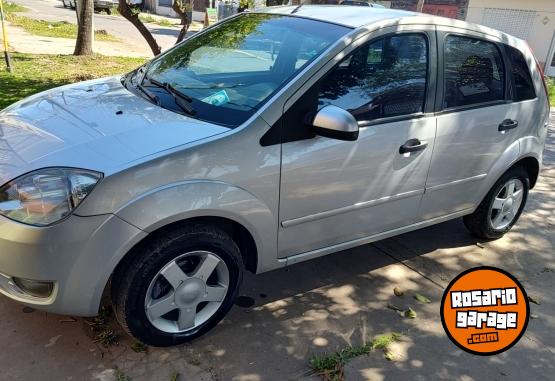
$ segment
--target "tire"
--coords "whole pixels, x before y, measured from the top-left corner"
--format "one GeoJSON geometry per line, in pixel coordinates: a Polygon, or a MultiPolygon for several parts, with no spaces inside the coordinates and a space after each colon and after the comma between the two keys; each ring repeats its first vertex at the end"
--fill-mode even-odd
{"type": "Polygon", "coordinates": [[[130,335],[150,346],[164,347],[176,345],[191,341],[212,329],[230,310],[237,296],[242,280],[242,262],[239,248],[226,232],[217,227],[194,222],[157,235],[138,247],[117,269],[112,280],[112,302],[117,320],[130,335]],[[186,274],[185,280],[175,281],[186,274]],[[161,314],[169,308],[176,308],[166,313],[161,314]],[[202,270],[214,266],[210,272],[202,270]],[[197,275],[204,272],[209,275],[197,275]],[[165,308],[159,307],[163,303],[165,308]]]}
{"type": "Polygon", "coordinates": [[[518,220],[525,206],[527,199],[530,185],[529,176],[526,170],[519,165],[508,170],[494,185],[475,211],[471,214],[463,217],[463,220],[466,227],[472,234],[480,238],[489,239],[496,239],[500,238],[511,229],[518,220]],[[515,195],[507,196],[511,183],[516,184],[514,194],[515,195]],[[500,200],[511,198],[510,206],[507,201],[500,208],[500,200]],[[517,192],[520,185],[522,192],[518,197],[517,192]],[[517,208],[516,203],[520,198],[520,203],[517,208]],[[499,214],[503,214],[507,213],[506,217],[499,214]],[[501,220],[495,218],[497,217],[501,218],[501,220]]]}

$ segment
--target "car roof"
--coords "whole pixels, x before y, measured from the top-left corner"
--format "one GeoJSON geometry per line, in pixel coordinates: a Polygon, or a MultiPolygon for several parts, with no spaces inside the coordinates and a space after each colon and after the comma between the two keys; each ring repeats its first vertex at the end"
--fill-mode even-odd
{"type": "Polygon", "coordinates": [[[496,37],[504,41],[514,43],[522,42],[520,39],[494,29],[480,25],[458,20],[427,14],[387,8],[359,6],[329,5],[303,5],[301,6],[282,6],[268,7],[257,9],[253,12],[264,13],[281,14],[318,20],[326,22],[338,24],[354,28],[360,28],[384,22],[388,23],[405,24],[422,24],[439,25],[475,31],[492,36],[496,37]]]}
{"type": "Polygon", "coordinates": [[[301,6],[280,6],[257,9],[256,12],[279,14],[285,14],[314,19],[349,26],[355,28],[370,24],[384,20],[402,18],[420,15],[417,13],[400,10],[385,8],[362,6],[326,5],[303,5],[301,6]]]}

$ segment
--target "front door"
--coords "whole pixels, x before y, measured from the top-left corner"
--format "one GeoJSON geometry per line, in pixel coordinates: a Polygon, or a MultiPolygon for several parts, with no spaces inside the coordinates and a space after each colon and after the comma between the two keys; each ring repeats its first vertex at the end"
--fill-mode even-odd
{"type": "Polygon", "coordinates": [[[348,55],[322,79],[313,86],[284,114],[283,123],[282,167],[280,201],[279,256],[284,257],[307,252],[355,240],[410,224],[414,221],[423,192],[434,143],[436,124],[435,116],[427,113],[433,80],[430,64],[434,59],[435,33],[431,32],[408,32],[384,35],[373,39],[348,55]],[[329,104],[343,108],[353,114],[359,123],[360,131],[358,140],[353,142],[343,141],[313,135],[305,122],[307,115],[329,104]],[[402,145],[419,145],[419,149],[412,152],[403,152],[402,145]],[[288,135],[294,136],[287,143],[288,135]]]}

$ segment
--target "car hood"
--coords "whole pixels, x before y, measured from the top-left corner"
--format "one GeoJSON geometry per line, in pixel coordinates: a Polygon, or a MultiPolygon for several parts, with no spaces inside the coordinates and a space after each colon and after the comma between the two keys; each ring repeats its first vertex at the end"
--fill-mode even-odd
{"type": "Polygon", "coordinates": [[[127,90],[116,76],[64,86],[29,97],[7,108],[0,112],[0,185],[24,173],[41,168],[55,166],[75,167],[100,171],[107,174],[146,156],[228,131],[228,128],[196,120],[156,106],[127,90]]]}

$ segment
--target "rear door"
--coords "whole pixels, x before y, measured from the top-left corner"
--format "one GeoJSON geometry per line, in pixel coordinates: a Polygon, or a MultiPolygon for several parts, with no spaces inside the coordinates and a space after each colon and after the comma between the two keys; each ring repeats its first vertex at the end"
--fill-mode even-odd
{"type": "Polygon", "coordinates": [[[422,195],[433,149],[436,121],[432,112],[435,92],[435,30],[433,26],[410,26],[400,30],[389,28],[370,38],[351,53],[343,54],[344,58],[314,85],[302,91],[303,95],[291,107],[287,107],[282,119],[282,167],[280,199],[279,257],[285,257],[337,245],[410,224],[415,220],[422,195]],[[357,141],[342,141],[314,135],[306,124],[306,116],[331,103],[352,113],[359,123],[360,133],[357,141]],[[412,152],[402,152],[401,146],[421,143],[421,148],[412,152]]]}
{"type": "Polygon", "coordinates": [[[516,138],[526,121],[512,103],[510,65],[504,54],[503,45],[480,34],[461,30],[441,27],[438,32],[439,62],[437,116],[437,133],[433,156],[420,211],[420,219],[425,220],[471,209],[479,202],[480,195],[476,191],[486,179],[495,162],[516,138]]]}

